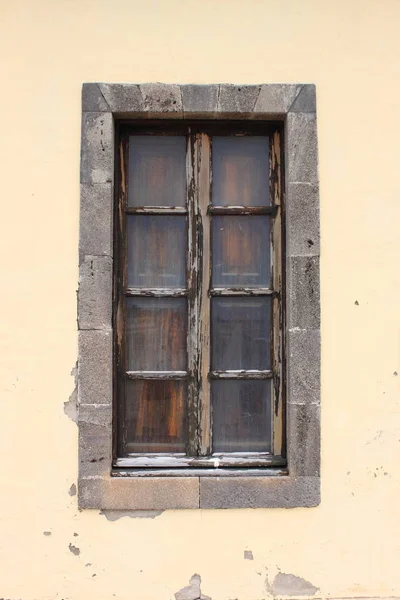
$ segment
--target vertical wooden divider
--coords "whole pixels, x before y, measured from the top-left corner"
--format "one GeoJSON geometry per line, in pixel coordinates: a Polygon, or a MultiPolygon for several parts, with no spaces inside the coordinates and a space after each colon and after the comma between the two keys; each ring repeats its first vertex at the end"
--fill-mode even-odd
{"type": "Polygon", "coordinates": [[[210,188],[211,184],[210,169],[211,152],[209,135],[199,134],[196,139],[199,146],[199,203],[198,226],[200,233],[199,269],[198,278],[199,316],[198,339],[199,365],[200,374],[199,381],[200,425],[199,454],[203,456],[211,453],[212,447],[212,416],[209,375],[210,367],[210,296],[209,292],[210,282],[210,261],[211,257],[210,236],[210,217],[208,213],[208,207],[210,203],[210,188]]]}

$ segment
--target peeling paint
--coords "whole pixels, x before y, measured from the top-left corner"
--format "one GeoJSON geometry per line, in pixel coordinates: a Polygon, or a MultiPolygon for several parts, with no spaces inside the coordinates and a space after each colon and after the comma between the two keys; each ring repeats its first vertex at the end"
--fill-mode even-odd
{"type": "Polygon", "coordinates": [[[81,555],[80,554],[80,548],[75,546],[71,543],[70,542],[69,547],[70,552],[77,556],[81,555]]]}
{"type": "Polygon", "coordinates": [[[183,588],[175,593],[175,600],[213,600],[209,597],[201,593],[201,577],[199,574],[195,574],[190,578],[189,585],[183,588]]]}
{"type": "Polygon", "coordinates": [[[165,511],[139,510],[128,510],[124,511],[112,510],[103,510],[99,512],[100,515],[104,515],[109,521],[115,521],[119,519],[124,517],[135,518],[144,518],[153,519],[161,515],[165,511]]]}
{"type": "Polygon", "coordinates": [[[52,532],[50,531],[44,531],[43,534],[45,536],[51,536],[52,534],[52,532]]]}
{"type": "Polygon", "coordinates": [[[76,485],[74,482],[70,487],[68,492],[70,496],[75,496],[77,491],[76,486],[76,485]]]}
{"type": "Polygon", "coordinates": [[[284,573],[278,573],[275,578],[270,588],[273,596],[313,596],[319,589],[308,581],[296,575],[284,573]]]}
{"type": "Polygon", "coordinates": [[[78,394],[77,389],[78,367],[77,363],[71,371],[70,375],[74,377],[74,381],[75,385],[73,390],[70,396],[68,401],[64,402],[64,413],[76,424],[78,419],[77,414],[77,396],[78,394]]]}

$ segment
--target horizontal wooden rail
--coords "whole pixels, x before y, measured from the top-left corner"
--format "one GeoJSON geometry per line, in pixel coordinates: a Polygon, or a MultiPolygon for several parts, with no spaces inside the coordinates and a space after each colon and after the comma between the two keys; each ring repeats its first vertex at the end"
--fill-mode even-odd
{"type": "Polygon", "coordinates": [[[274,376],[272,370],[225,370],[223,371],[212,371],[210,374],[210,378],[215,380],[228,379],[232,379],[247,380],[251,379],[253,380],[270,379],[274,376]]]}
{"type": "Polygon", "coordinates": [[[182,297],[187,295],[188,291],[184,288],[129,288],[131,287],[125,289],[125,296],[131,297],[135,296],[144,297],[182,297]]]}
{"type": "Polygon", "coordinates": [[[143,380],[149,379],[166,380],[180,380],[188,378],[188,373],[185,371],[126,371],[125,375],[128,379],[143,380]]]}
{"type": "Polygon", "coordinates": [[[265,288],[261,287],[257,288],[243,287],[234,287],[230,288],[226,287],[215,287],[210,290],[210,295],[213,296],[265,296],[265,295],[277,297],[279,293],[269,288],[265,288]]]}
{"type": "Polygon", "coordinates": [[[162,207],[151,206],[147,207],[126,207],[125,210],[126,213],[132,215],[140,215],[144,214],[153,215],[184,215],[188,212],[186,207],[162,207]]]}

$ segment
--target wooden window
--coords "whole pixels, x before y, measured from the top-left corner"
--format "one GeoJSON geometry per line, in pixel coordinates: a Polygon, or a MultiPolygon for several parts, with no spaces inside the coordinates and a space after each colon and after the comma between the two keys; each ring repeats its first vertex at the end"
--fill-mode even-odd
{"type": "Polygon", "coordinates": [[[236,123],[117,123],[117,166],[114,289],[115,371],[114,468],[230,468],[279,466],[286,464],[284,438],[283,326],[284,312],[282,269],[282,179],[281,126],[269,123],[236,123]]]}

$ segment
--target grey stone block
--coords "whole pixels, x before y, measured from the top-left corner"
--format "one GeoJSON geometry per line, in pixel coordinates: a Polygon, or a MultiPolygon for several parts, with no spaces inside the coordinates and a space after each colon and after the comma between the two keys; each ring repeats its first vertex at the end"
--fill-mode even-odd
{"type": "Polygon", "coordinates": [[[288,260],[289,270],[287,281],[287,318],[290,329],[320,329],[320,299],[319,276],[319,257],[290,257],[288,260]]]}
{"type": "Polygon", "coordinates": [[[112,463],[112,438],[111,415],[111,407],[100,406],[98,407],[81,405],[79,408],[79,477],[106,475],[110,474],[112,463]]]}
{"type": "Polygon", "coordinates": [[[287,252],[289,256],[309,256],[320,255],[319,211],[319,189],[317,185],[305,183],[289,183],[287,187],[286,202],[287,242],[287,252]]]}
{"type": "Polygon", "coordinates": [[[316,112],[316,90],[315,85],[311,84],[304,84],[301,90],[290,109],[290,112],[309,112],[311,113],[316,112]]]}
{"type": "Polygon", "coordinates": [[[270,84],[266,85],[262,85],[260,91],[257,101],[254,108],[254,112],[272,116],[285,115],[289,110],[301,88],[301,85],[293,84],[270,84]]]}
{"type": "Polygon", "coordinates": [[[158,477],[140,478],[105,477],[96,479],[79,478],[78,483],[78,499],[80,508],[94,508],[106,510],[153,510],[176,509],[190,509],[199,507],[199,481],[197,477],[178,477],[172,478],[158,477]]]}
{"type": "Polygon", "coordinates": [[[200,477],[200,508],[210,508],[214,509],[225,508],[288,508],[317,506],[320,501],[320,482],[318,477],[289,477],[260,476],[256,477],[200,477]]]}
{"type": "Polygon", "coordinates": [[[287,404],[287,411],[288,466],[290,476],[319,476],[320,472],[320,407],[317,405],[309,405],[287,404]]]}
{"type": "Polygon", "coordinates": [[[289,330],[287,334],[288,352],[288,370],[287,393],[288,403],[303,404],[320,404],[320,330],[289,330]]]}
{"type": "Polygon", "coordinates": [[[112,307],[112,259],[105,256],[101,257],[88,255],[84,257],[84,261],[80,266],[80,279],[78,297],[78,321],[79,329],[107,329],[111,328],[112,307]]]}
{"type": "Polygon", "coordinates": [[[218,110],[220,113],[235,114],[241,113],[246,114],[252,114],[260,91],[260,86],[252,85],[241,85],[221,84],[220,89],[218,105],[218,110]]]}
{"type": "Polygon", "coordinates": [[[104,183],[113,181],[114,158],[113,153],[113,123],[112,114],[108,112],[84,112],[82,116],[81,162],[81,183],[104,183]]]}
{"type": "Polygon", "coordinates": [[[287,182],[299,182],[318,183],[317,144],[316,115],[312,113],[296,113],[288,113],[286,121],[287,151],[287,182]]]}
{"type": "Polygon", "coordinates": [[[82,110],[85,112],[106,112],[110,111],[110,108],[105,100],[97,83],[84,83],[82,87],[82,110]]]}
{"type": "Polygon", "coordinates": [[[111,182],[102,184],[81,184],[80,189],[81,198],[80,205],[80,240],[79,245],[80,261],[86,255],[101,255],[112,256],[113,250],[113,237],[112,233],[113,223],[113,195],[111,182]]]}
{"type": "Polygon", "coordinates": [[[110,429],[112,424],[112,415],[113,417],[112,404],[103,404],[99,405],[89,404],[79,404],[78,419],[79,424],[91,425],[110,429]]]}
{"type": "Polygon", "coordinates": [[[99,331],[88,330],[79,332],[79,350],[78,373],[78,404],[97,404],[110,405],[112,402],[112,381],[113,337],[111,331],[99,331]]]}
{"type": "Polygon", "coordinates": [[[100,83],[99,87],[112,112],[115,113],[131,113],[144,115],[145,109],[142,95],[138,85],[134,84],[110,84],[100,83]]]}
{"type": "Polygon", "coordinates": [[[216,115],[217,111],[219,85],[183,85],[181,88],[184,115],[187,117],[194,117],[216,115]]]}
{"type": "Polygon", "coordinates": [[[140,90],[143,98],[144,110],[149,113],[154,117],[182,118],[183,114],[182,100],[180,86],[178,85],[155,83],[140,84],[140,90]]]}

